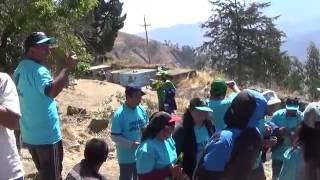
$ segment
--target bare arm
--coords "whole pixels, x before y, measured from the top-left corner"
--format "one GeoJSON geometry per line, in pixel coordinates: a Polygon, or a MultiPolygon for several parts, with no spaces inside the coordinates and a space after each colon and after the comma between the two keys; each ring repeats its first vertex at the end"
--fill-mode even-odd
{"type": "Polygon", "coordinates": [[[67,59],[67,63],[66,67],[62,69],[58,76],[57,76],[49,87],[47,87],[46,92],[47,95],[54,98],[59,95],[60,92],[62,91],[66,84],[68,80],[68,75],[69,77],[70,70],[74,68],[76,64],[76,61],[77,57],[75,53],[73,52],[72,52],[67,59]]]}
{"type": "Polygon", "coordinates": [[[112,141],[121,146],[128,148],[133,148],[135,149],[139,144],[138,142],[134,142],[127,139],[119,135],[113,135],[112,133],[111,137],[112,141]]]}
{"type": "Polygon", "coordinates": [[[65,86],[68,79],[69,73],[70,72],[68,68],[63,68],[59,74],[54,80],[51,85],[51,86],[47,87],[49,88],[47,91],[47,95],[54,98],[59,95],[59,94],[63,89],[65,86]]]}
{"type": "Polygon", "coordinates": [[[227,84],[228,86],[233,92],[238,93],[240,92],[240,90],[235,81],[231,80],[233,81],[228,81],[227,84]]]}

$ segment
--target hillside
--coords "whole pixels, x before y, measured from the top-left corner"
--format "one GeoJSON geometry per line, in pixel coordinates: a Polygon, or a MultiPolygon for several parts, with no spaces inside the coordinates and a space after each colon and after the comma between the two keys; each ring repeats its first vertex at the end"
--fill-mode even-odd
{"type": "MultiPolygon", "coordinates": [[[[106,54],[107,57],[116,60],[127,60],[133,63],[140,64],[148,63],[148,56],[146,52],[146,43],[145,39],[138,36],[120,32],[115,42],[114,47],[112,51],[106,54]]],[[[167,46],[163,43],[153,40],[149,40],[149,48],[151,63],[154,64],[165,64],[174,66],[179,67],[187,67],[191,65],[190,61],[183,59],[181,54],[181,50],[176,48],[167,46]]]]}

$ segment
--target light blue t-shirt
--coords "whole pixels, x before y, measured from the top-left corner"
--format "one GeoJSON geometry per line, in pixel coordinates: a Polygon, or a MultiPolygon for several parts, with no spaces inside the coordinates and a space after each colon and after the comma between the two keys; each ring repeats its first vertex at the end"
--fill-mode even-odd
{"type": "Polygon", "coordinates": [[[194,131],[196,139],[197,149],[197,160],[199,160],[204,149],[210,138],[208,131],[206,127],[207,126],[201,125],[203,126],[194,126],[194,131]]]}
{"type": "Polygon", "coordinates": [[[300,180],[305,179],[304,167],[305,163],[303,159],[303,156],[301,148],[290,148],[284,152],[284,159],[282,168],[279,175],[278,180],[300,180]]]}
{"type": "MultiPolygon", "coordinates": [[[[301,111],[298,111],[296,117],[287,117],[286,113],[286,109],[283,109],[279,110],[274,113],[271,121],[276,124],[279,128],[284,127],[288,130],[289,133],[290,133],[294,132],[302,120],[302,118],[303,116],[301,111]]],[[[283,154],[286,150],[292,146],[292,142],[291,142],[289,134],[284,137],[284,140],[283,145],[277,148],[272,151],[272,159],[275,160],[283,160],[283,154]]]]}
{"type": "Polygon", "coordinates": [[[171,136],[170,138],[169,138],[165,140],[160,140],[156,138],[150,139],[148,139],[144,142],[137,148],[136,155],[137,159],[136,163],[137,173],[139,174],[143,174],[151,172],[154,170],[161,169],[168,167],[173,164],[176,163],[177,159],[176,149],[174,141],[171,136]]]}
{"type": "Polygon", "coordinates": [[[209,99],[208,101],[208,105],[212,110],[214,112],[210,113],[210,118],[212,122],[215,126],[217,132],[218,131],[222,130],[227,127],[226,126],[224,121],[224,117],[227,110],[230,106],[233,100],[237,95],[237,93],[231,93],[227,98],[220,100],[215,100],[209,99]]]}
{"type": "Polygon", "coordinates": [[[62,139],[60,127],[60,123],[58,114],[56,101],[52,97],[48,97],[45,93],[45,88],[53,82],[53,80],[50,74],[49,70],[42,65],[32,60],[24,59],[20,63],[14,73],[13,78],[16,84],[19,97],[22,116],[20,122],[20,126],[22,138],[23,142],[33,145],[54,144],[62,139]]]}
{"type": "MultiPolygon", "coordinates": [[[[124,104],[124,105],[120,106],[115,112],[113,116],[111,130],[111,134],[115,135],[119,135],[131,141],[139,142],[141,139],[141,132],[142,128],[145,128],[148,122],[148,119],[147,114],[145,108],[141,105],[140,105],[133,109],[124,104]]],[[[134,163],[136,159],[135,156],[135,149],[125,147],[120,145],[116,145],[118,162],[121,164],[132,163],[134,163]]]]}
{"type": "Polygon", "coordinates": [[[223,130],[220,132],[220,136],[217,137],[212,139],[207,146],[203,164],[206,170],[211,171],[224,171],[226,165],[231,157],[231,155],[236,138],[240,135],[241,131],[240,129],[230,129],[226,130],[223,130]]]}

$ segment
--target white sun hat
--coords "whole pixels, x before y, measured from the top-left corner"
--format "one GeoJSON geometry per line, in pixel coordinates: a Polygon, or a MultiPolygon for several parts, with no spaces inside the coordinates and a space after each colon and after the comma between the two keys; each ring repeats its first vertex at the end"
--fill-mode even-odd
{"type": "Polygon", "coordinates": [[[275,92],[270,90],[267,90],[262,93],[262,94],[265,98],[267,101],[267,105],[272,105],[281,103],[281,101],[277,96],[275,92]]]}

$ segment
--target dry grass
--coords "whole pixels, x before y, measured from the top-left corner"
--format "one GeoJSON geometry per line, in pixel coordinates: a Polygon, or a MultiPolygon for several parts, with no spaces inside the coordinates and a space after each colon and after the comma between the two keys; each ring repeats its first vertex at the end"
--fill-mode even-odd
{"type": "Polygon", "coordinates": [[[224,80],[225,76],[221,73],[215,72],[207,73],[209,72],[197,72],[197,77],[193,78],[188,78],[184,80],[182,80],[179,84],[178,82],[178,87],[183,89],[186,88],[194,88],[203,87],[209,85],[214,79],[223,78],[224,80]]]}

